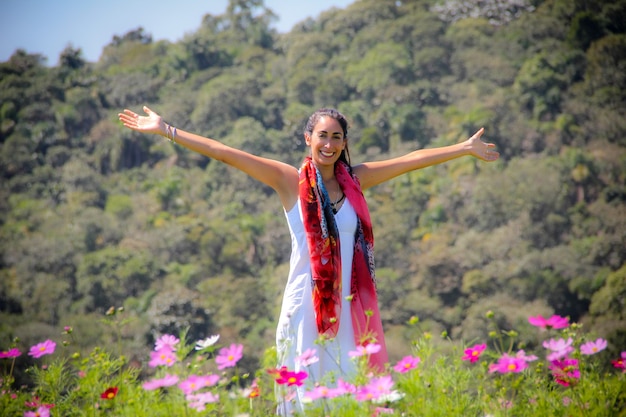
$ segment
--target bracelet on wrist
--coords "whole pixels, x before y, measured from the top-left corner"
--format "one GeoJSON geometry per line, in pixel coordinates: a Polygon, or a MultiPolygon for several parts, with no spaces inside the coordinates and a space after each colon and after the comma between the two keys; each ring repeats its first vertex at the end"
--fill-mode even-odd
{"type": "Polygon", "coordinates": [[[166,123],[165,124],[165,130],[166,136],[168,140],[174,143],[176,143],[175,138],[176,140],[176,135],[177,131],[176,128],[166,123]]]}

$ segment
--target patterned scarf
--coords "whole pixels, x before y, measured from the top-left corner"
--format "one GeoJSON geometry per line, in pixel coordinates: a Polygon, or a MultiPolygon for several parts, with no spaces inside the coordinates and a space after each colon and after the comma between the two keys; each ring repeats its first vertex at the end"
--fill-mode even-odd
{"type": "MultiPolygon", "coordinates": [[[[306,157],[300,170],[299,194],[310,257],[312,274],[313,304],[318,331],[320,335],[335,337],[338,331],[341,308],[341,277],[342,273],[339,235],[329,198],[320,174],[310,157],[306,157]]],[[[351,282],[351,308],[356,346],[364,346],[374,342],[382,347],[378,353],[370,355],[369,364],[376,370],[383,371],[387,360],[387,353],[377,299],[375,279],[373,250],[374,242],[369,211],[357,177],[352,175],[347,164],[340,161],[335,164],[335,176],[344,194],[354,208],[358,219],[355,237],[351,282]]]]}

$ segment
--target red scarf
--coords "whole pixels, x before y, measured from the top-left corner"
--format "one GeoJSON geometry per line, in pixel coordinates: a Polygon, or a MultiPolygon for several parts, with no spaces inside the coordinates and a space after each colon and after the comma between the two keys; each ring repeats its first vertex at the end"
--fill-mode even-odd
{"type": "MultiPolygon", "coordinates": [[[[311,264],[313,305],[319,334],[334,337],[338,333],[341,309],[341,277],[342,273],[339,234],[328,195],[319,172],[310,157],[306,157],[300,170],[299,193],[311,264]]],[[[358,219],[355,237],[351,282],[351,311],[356,346],[364,346],[374,342],[382,347],[378,353],[370,355],[369,362],[374,369],[383,371],[388,358],[377,300],[374,265],[372,226],[368,208],[357,177],[351,174],[348,165],[339,160],[335,165],[335,176],[344,194],[354,208],[358,219]]]]}

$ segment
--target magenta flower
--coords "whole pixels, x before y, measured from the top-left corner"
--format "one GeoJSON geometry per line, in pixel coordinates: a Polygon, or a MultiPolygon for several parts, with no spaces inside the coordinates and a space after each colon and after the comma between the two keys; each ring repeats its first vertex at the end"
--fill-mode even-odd
{"type": "Polygon", "coordinates": [[[282,385],[292,386],[294,385],[299,386],[303,386],[304,380],[308,377],[307,373],[303,371],[299,372],[290,371],[286,368],[282,368],[279,372],[279,374],[275,381],[277,384],[282,385]]]}
{"type": "Polygon", "coordinates": [[[239,344],[231,344],[230,347],[220,349],[219,354],[215,360],[218,365],[218,369],[221,370],[230,367],[234,367],[237,363],[242,357],[243,345],[239,344]]]}
{"type": "Polygon", "coordinates": [[[571,346],[573,342],[572,338],[568,338],[567,340],[561,339],[556,340],[552,339],[543,342],[544,347],[553,352],[547,355],[547,360],[552,361],[560,359],[566,357],[570,353],[574,351],[574,348],[571,346]]]}
{"type": "Polygon", "coordinates": [[[151,359],[149,362],[149,367],[166,366],[171,367],[177,360],[175,353],[168,347],[162,347],[159,351],[154,351],[150,353],[151,359]]]}
{"type": "Polygon", "coordinates": [[[478,361],[481,355],[486,348],[486,344],[478,344],[474,346],[464,350],[464,356],[460,359],[465,360],[469,360],[471,364],[472,363],[478,361]]]}
{"type": "Polygon", "coordinates": [[[44,406],[40,406],[34,411],[25,411],[24,413],[24,417],[50,417],[50,412],[48,408],[44,406]]]}
{"type": "Polygon", "coordinates": [[[580,350],[582,354],[588,355],[592,355],[606,349],[607,345],[607,341],[599,337],[595,342],[591,341],[587,342],[580,346],[580,350]]]}
{"type": "Polygon", "coordinates": [[[549,367],[556,382],[563,386],[567,387],[576,382],[580,377],[580,372],[578,368],[578,360],[569,358],[566,358],[562,360],[557,360],[551,361],[551,365],[549,367]]]}
{"type": "Polygon", "coordinates": [[[489,365],[489,372],[492,373],[496,372],[503,373],[517,373],[521,372],[528,367],[527,363],[524,359],[516,357],[512,357],[507,354],[503,354],[496,363],[489,365]]]}
{"type": "Polygon", "coordinates": [[[417,367],[420,362],[420,357],[406,356],[400,360],[393,368],[396,372],[401,373],[405,373],[417,367]]]}
{"type": "Polygon", "coordinates": [[[358,357],[366,355],[374,354],[380,351],[381,349],[381,345],[372,343],[365,346],[358,346],[357,345],[356,350],[348,352],[349,357],[358,357]]]}
{"type": "Polygon", "coordinates": [[[159,351],[165,348],[167,348],[172,351],[176,351],[176,347],[180,341],[179,339],[172,335],[167,334],[160,336],[160,338],[156,340],[155,345],[155,351],[159,351]]]}
{"type": "Polygon", "coordinates": [[[0,359],[5,358],[14,358],[19,357],[22,353],[19,349],[15,348],[13,348],[6,351],[0,352],[0,359]]]}
{"type": "Polygon", "coordinates": [[[303,352],[300,356],[296,357],[296,363],[298,363],[303,366],[308,366],[319,361],[319,359],[316,355],[317,353],[315,349],[307,349],[307,350],[303,352]]]}
{"type": "Polygon", "coordinates": [[[28,355],[34,358],[38,358],[42,356],[54,353],[56,347],[56,343],[49,339],[41,343],[35,345],[30,348],[28,355]]]}
{"type": "Polygon", "coordinates": [[[554,315],[549,318],[545,318],[539,315],[535,317],[532,316],[528,318],[529,323],[535,326],[540,327],[546,329],[560,329],[565,328],[569,326],[569,318],[556,315],[554,315]]]}
{"type": "Polygon", "coordinates": [[[145,382],[142,386],[144,390],[154,390],[159,388],[173,386],[179,381],[179,377],[175,375],[166,374],[163,378],[150,380],[145,382]]]}

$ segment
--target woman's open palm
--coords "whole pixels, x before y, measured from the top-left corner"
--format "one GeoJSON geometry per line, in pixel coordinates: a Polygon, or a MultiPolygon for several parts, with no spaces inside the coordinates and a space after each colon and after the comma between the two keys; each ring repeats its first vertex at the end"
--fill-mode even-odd
{"type": "Polygon", "coordinates": [[[123,113],[119,113],[118,116],[123,125],[133,130],[146,133],[161,134],[165,131],[165,124],[162,119],[161,116],[149,109],[148,107],[144,106],[143,109],[146,112],[147,116],[141,116],[130,110],[124,109],[123,113]]]}
{"type": "Polygon", "coordinates": [[[495,148],[495,144],[483,142],[481,139],[481,137],[484,132],[484,128],[480,128],[472,137],[470,137],[467,141],[470,147],[470,151],[472,155],[482,160],[487,161],[494,161],[498,159],[500,155],[500,153],[492,149],[495,148]]]}

